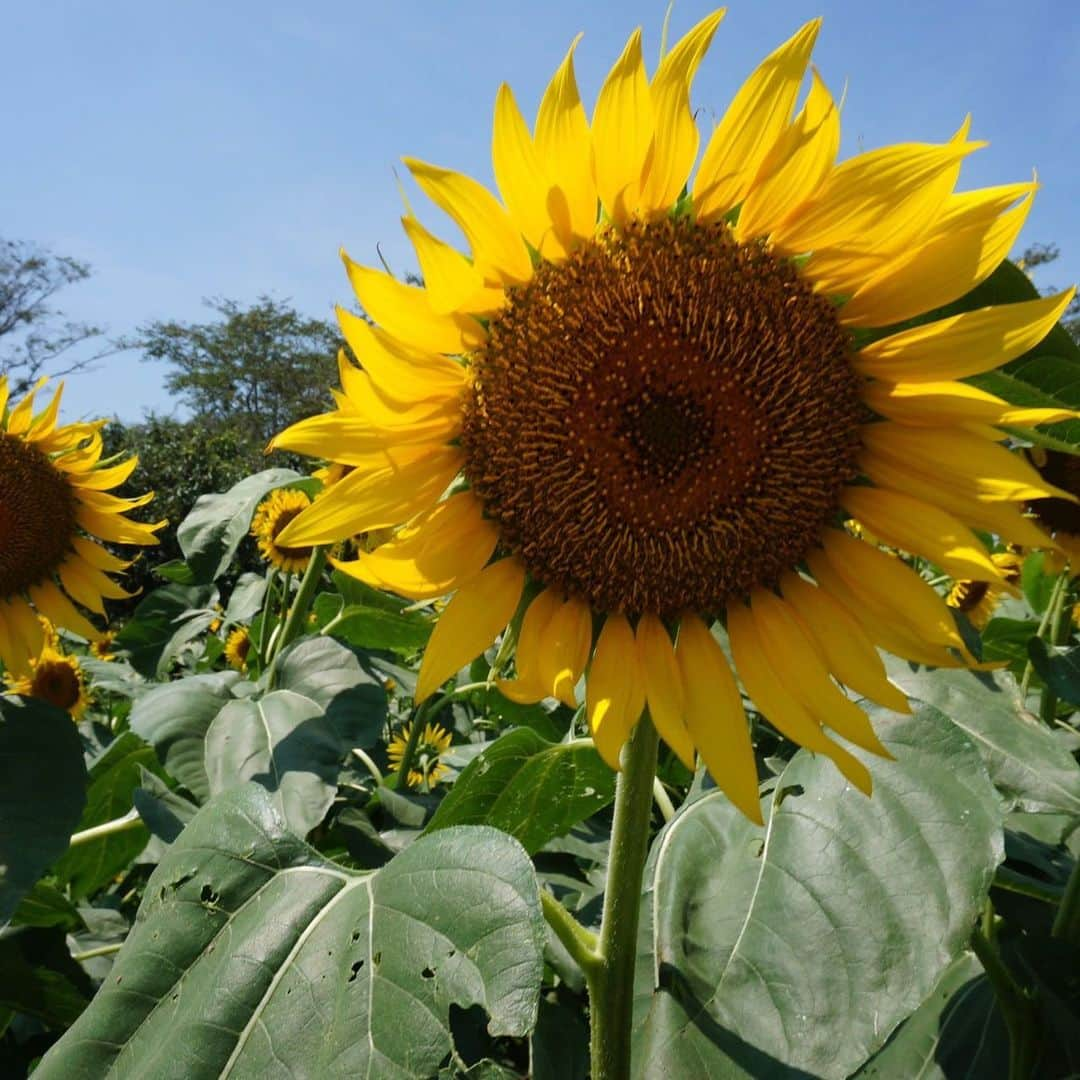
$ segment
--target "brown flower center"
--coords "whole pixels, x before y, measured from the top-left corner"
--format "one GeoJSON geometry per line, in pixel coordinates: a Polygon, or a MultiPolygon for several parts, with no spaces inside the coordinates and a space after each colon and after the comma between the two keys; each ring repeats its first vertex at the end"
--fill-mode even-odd
{"type": "Polygon", "coordinates": [[[43,453],[17,436],[0,432],[0,600],[47,579],[64,560],[77,529],[76,521],[77,505],[72,488],[65,476],[43,453]]]}
{"type": "Polygon", "coordinates": [[[43,660],[37,666],[34,672],[31,689],[32,696],[46,701],[60,709],[70,712],[79,702],[82,690],[78,674],[73,664],[65,660],[43,660]]]}
{"type": "Polygon", "coordinates": [[[673,614],[685,609],[717,611],[729,597],[775,581],[802,558],[837,508],[839,490],[856,474],[855,459],[862,413],[858,381],[848,362],[850,343],[830,302],[814,294],[791,264],[774,258],[758,245],[737,246],[725,227],[668,221],[630,227],[586,245],[560,265],[541,264],[530,284],[513,292],[474,359],[463,433],[467,477],[501,530],[504,545],[518,553],[534,578],[583,597],[596,609],[673,614]]]}
{"type": "MultiPolygon", "coordinates": [[[[1042,477],[1052,485],[1076,495],[1080,495],[1080,456],[1049,450],[1028,453],[1042,477]]],[[[1028,501],[1027,508],[1038,520],[1054,534],[1061,533],[1080,536],[1080,505],[1062,498],[1045,498],[1028,501]]]]}

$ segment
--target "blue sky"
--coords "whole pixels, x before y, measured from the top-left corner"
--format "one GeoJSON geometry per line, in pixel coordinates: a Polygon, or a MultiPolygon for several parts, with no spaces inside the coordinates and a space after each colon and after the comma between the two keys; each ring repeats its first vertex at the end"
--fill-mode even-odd
{"type": "MultiPolygon", "coordinates": [[[[377,263],[377,245],[398,273],[414,266],[399,226],[401,204],[393,173],[403,153],[490,179],[490,118],[497,86],[508,80],[528,117],[575,32],[586,33],[576,59],[586,110],[632,28],[642,24],[650,69],[658,55],[663,1],[496,3],[491,0],[291,3],[38,0],[5,8],[0,93],[5,103],[5,166],[0,173],[0,232],[90,261],[95,275],[62,296],[67,315],[105,325],[116,336],[153,319],[202,320],[204,296],[223,296],[247,302],[263,292],[289,299],[306,314],[325,315],[350,296],[336,253],[341,244],[360,262],[377,263]]],[[[974,136],[991,143],[966,162],[961,187],[1025,180],[1036,167],[1043,184],[1021,242],[1056,241],[1063,255],[1039,280],[1062,287],[1080,276],[1080,25],[1072,0],[974,0],[888,4],[859,0],[735,0],[696,79],[695,98],[707,127],[755,64],[808,18],[825,16],[814,60],[834,93],[847,85],[842,156],[894,141],[946,139],[971,110],[974,136]]],[[[129,354],[110,358],[97,372],[69,379],[66,416],[115,414],[134,421],[148,408],[170,412],[161,367],[129,354]]],[[[679,35],[713,7],[708,2],[677,0],[671,27],[679,35]]],[[[420,215],[441,228],[437,210],[420,215]]]]}

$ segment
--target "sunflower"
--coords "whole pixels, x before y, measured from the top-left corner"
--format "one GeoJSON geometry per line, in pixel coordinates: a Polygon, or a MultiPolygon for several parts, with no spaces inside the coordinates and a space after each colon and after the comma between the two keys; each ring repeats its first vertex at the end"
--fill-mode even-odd
{"type": "Polygon", "coordinates": [[[9,693],[40,699],[69,713],[75,721],[80,719],[89,702],[82,669],[77,657],[62,654],[57,644],[46,641],[38,656],[30,661],[29,671],[22,676],[6,675],[5,679],[9,693]]]}
{"type": "Polygon", "coordinates": [[[284,546],[278,543],[278,536],[290,522],[311,504],[310,498],[300,489],[282,488],[273,491],[258,506],[252,520],[251,533],[257,540],[259,549],[265,559],[273,566],[285,572],[301,572],[306,568],[312,552],[311,546],[284,546]]]}
{"type": "Polygon", "coordinates": [[[1080,574],[1080,505],[1076,502],[1080,492],[1080,457],[1035,446],[1026,450],[1026,455],[1046,482],[1068,494],[1065,498],[1034,498],[1028,502],[1027,508],[1039,524],[1053,537],[1055,550],[1048,551],[1044,565],[1048,573],[1060,573],[1068,564],[1073,575],[1080,574]]]}
{"type": "Polygon", "coordinates": [[[515,623],[515,677],[499,684],[512,699],[578,701],[581,679],[594,743],[612,767],[646,705],[664,741],[691,768],[698,752],[720,787],[749,815],[759,819],[756,773],[742,698],[713,626],[724,624],[737,674],[756,709],[789,738],[830,757],[855,787],[870,792],[870,772],[830,731],[867,750],[885,753],[864,712],[837,685],[901,711],[906,698],[886,678],[878,647],[923,664],[963,666],[964,648],[945,600],[893,550],[927,558],[953,576],[999,583],[1003,575],[970,526],[1025,544],[1048,542],[1021,510],[1024,500],[1062,494],[1001,443],[1000,425],[1022,428],[1075,415],[1067,410],[1018,409],[959,380],[1017,357],[1048,333],[1073,294],[991,307],[911,326],[910,320],[959,298],[988,276],[1012,247],[1032,203],[1033,181],[956,193],[961,162],[976,149],[966,120],[946,143],[902,143],[838,162],[839,108],[816,70],[800,109],[795,109],[820,21],[809,22],[749,75],[701,153],[689,89],[723,13],[702,19],[647,76],[636,31],[602,85],[590,124],[577,92],[572,47],[544,93],[532,131],[505,84],[495,98],[492,165],[502,201],[468,176],[411,158],[405,161],[421,190],[460,227],[470,250],[466,256],[433,235],[410,213],[403,220],[425,282],[415,287],[344,257],[356,298],[374,323],[339,309],[344,338],[364,369],[340,355],[337,410],[293,425],[270,444],[352,467],[281,533],[280,543],[327,544],[357,532],[396,526],[394,539],[337,567],[365,582],[420,601],[453,593],[426,650],[415,694],[421,702],[515,623]],[[842,527],[852,517],[866,530],[859,540],[842,527]]]}
{"type": "Polygon", "coordinates": [[[115,632],[111,631],[107,631],[101,635],[99,640],[91,642],[90,647],[90,653],[95,658],[104,661],[111,661],[116,659],[116,654],[113,650],[116,636],[115,632]]]}
{"type": "MultiPolygon", "coordinates": [[[[955,581],[946,598],[946,604],[963,613],[976,628],[982,629],[992,616],[1001,597],[1007,590],[990,581],[962,579],[955,581]]],[[[1015,587],[1022,577],[1023,557],[1013,552],[1003,551],[991,555],[991,561],[1001,570],[1006,584],[1015,587]]]]}
{"type": "MultiPolygon", "coordinates": [[[[429,788],[434,787],[447,772],[447,768],[439,759],[451,747],[452,735],[438,724],[426,723],[414,751],[413,764],[407,776],[408,786],[418,788],[426,783],[429,788]]],[[[390,771],[399,772],[411,732],[411,724],[407,724],[391,738],[387,750],[390,771]]]]}
{"type": "Polygon", "coordinates": [[[251,646],[251,641],[248,627],[240,626],[231,631],[225,641],[224,654],[227,663],[236,670],[242,672],[247,671],[247,659],[251,646]]]}
{"type": "Polygon", "coordinates": [[[152,494],[125,500],[107,493],[128,478],[138,462],[134,456],[118,463],[101,463],[103,421],[62,425],[57,422],[63,385],[59,385],[45,409],[34,413],[35,396],[47,380],[43,379],[16,405],[9,408],[8,378],[0,375],[0,658],[7,669],[19,675],[28,672],[31,659],[40,656],[44,641],[37,614],[94,642],[102,635],[72,601],[94,613],[104,615],[103,598],[126,599],[130,596],[107,575],[124,570],[129,564],[105,549],[101,543],[147,545],[159,543],[154,533],[165,524],[135,523],[123,515],[150,502],[152,494]]]}

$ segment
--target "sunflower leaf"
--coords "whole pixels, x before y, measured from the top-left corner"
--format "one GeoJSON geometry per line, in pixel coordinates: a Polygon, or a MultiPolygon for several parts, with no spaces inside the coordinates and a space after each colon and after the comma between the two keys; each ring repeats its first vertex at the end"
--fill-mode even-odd
{"type": "Polygon", "coordinates": [[[513,840],[489,828],[458,828],[420,839],[376,872],[352,873],[332,864],[287,831],[271,797],[257,785],[246,785],[216,798],[191,821],[150,878],[136,922],[107,980],[81,1018],[44,1058],[34,1074],[42,1079],[116,1075],[253,1076],[275,1073],[316,1076],[385,1076],[423,1080],[435,1074],[453,1048],[450,1007],[482,1006],[489,1013],[489,1034],[523,1036],[535,1025],[542,968],[543,926],[535,877],[527,856],[513,840]]]}
{"type": "Polygon", "coordinates": [[[909,718],[877,711],[877,731],[897,760],[884,761],[856,751],[873,769],[874,797],[867,800],[846,783],[827,758],[800,751],[777,778],[764,829],[749,822],[716,790],[689,804],[669,824],[654,845],[647,868],[636,994],[637,1075],[720,1076],[811,1075],[829,1080],[846,1077],[882,1046],[892,1030],[921,1004],[951,961],[961,953],[1003,853],[1002,815],[998,798],[973,744],[959,729],[942,722],[935,710],[925,708],[909,718]]]}

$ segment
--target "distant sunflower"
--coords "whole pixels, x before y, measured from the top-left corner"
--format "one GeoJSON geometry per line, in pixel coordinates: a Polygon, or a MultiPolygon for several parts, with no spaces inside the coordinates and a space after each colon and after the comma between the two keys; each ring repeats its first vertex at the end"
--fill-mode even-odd
{"type": "Polygon", "coordinates": [[[1073,575],[1080,574],[1080,505],[1076,500],[1080,493],[1080,457],[1039,447],[1032,447],[1025,452],[1046,483],[1065,493],[1065,498],[1035,498],[1028,501],[1027,508],[1037,521],[1051,535],[1058,550],[1050,552],[1046,565],[1048,571],[1058,573],[1069,563],[1073,575]]]}
{"type": "Polygon", "coordinates": [[[268,562],[280,570],[288,572],[301,572],[306,568],[312,552],[312,546],[287,547],[278,543],[278,536],[294,518],[311,505],[311,500],[304,492],[297,489],[281,488],[273,491],[258,506],[252,521],[251,532],[258,541],[259,550],[268,562]]]}
{"type": "Polygon", "coordinates": [[[94,642],[102,635],[71,601],[103,616],[103,598],[124,599],[131,596],[108,576],[131,565],[106,550],[101,543],[146,545],[159,543],[154,533],[165,524],[135,523],[123,515],[150,502],[152,493],[131,500],[107,493],[125,481],[137,465],[135,456],[116,464],[102,464],[101,422],[58,424],[62,383],[44,410],[34,413],[34,397],[46,380],[42,379],[16,406],[9,407],[8,380],[0,375],[0,659],[8,670],[20,674],[27,672],[32,659],[40,656],[44,641],[37,614],[94,642]]]}
{"type": "Polygon", "coordinates": [[[820,21],[809,22],[752,73],[709,138],[693,178],[699,142],[689,88],[723,13],[707,16],[667,53],[650,80],[635,31],[601,88],[590,126],[577,90],[572,48],[544,93],[532,131],[505,84],[494,103],[493,167],[503,204],[472,178],[410,158],[405,161],[419,186],[458,225],[470,249],[466,256],[434,236],[411,213],[402,220],[417,255],[423,287],[344,259],[358,301],[375,325],[340,309],[341,327],[362,371],[341,355],[337,411],[294,424],[271,444],[352,468],[278,536],[283,544],[328,544],[359,532],[398,526],[394,539],[338,567],[365,582],[420,601],[454,593],[427,647],[415,694],[420,702],[495,640],[529,596],[516,643],[516,677],[500,685],[519,702],[553,696],[572,705],[587,671],[586,708],[597,749],[612,766],[646,704],[663,739],[691,768],[698,750],[717,782],[748,815],[759,819],[757,776],[740,692],[711,626],[724,621],[738,674],[757,709],[788,737],[830,757],[857,788],[871,790],[866,766],[824,730],[883,755],[867,717],[836,684],[901,711],[906,698],[887,679],[877,646],[923,664],[961,666],[964,648],[945,600],[905,563],[876,544],[925,557],[955,576],[998,583],[1003,575],[969,525],[1024,544],[1047,542],[1021,510],[1025,500],[1061,494],[1002,444],[998,426],[1027,427],[1076,415],[1064,409],[1019,409],[957,380],[1001,365],[1038,343],[1063,312],[1073,294],[989,307],[898,331],[896,326],[961,297],[991,273],[1015,243],[1036,187],[1033,182],[955,193],[962,160],[977,148],[966,121],[946,143],[901,143],[838,162],[839,109],[816,70],[801,110],[795,108],[820,21]],[[863,525],[862,541],[842,529],[848,517],[863,525]]]}
{"type": "Polygon", "coordinates": [[[43,700],[69,713],[75,721],[80,719],[89,702],[82,669],[77,657],[65,655],[54,645],[45,643],[39,656],[31,660],[28,672],[21,676],[7,675],[8,692],[43,700]]]}
{"type": "MultiPolygon", "coordinates": [[[[992,616],[1006,590],[999,585],[989,581],[960,579],[954,583],[945,600],[949,606],[963,613],[976,628],[982,629],[992,616]]],[[[991,559],[1001,572],[1006,585],[1015,586],[1020,582],[1023,564],[1023,556],[1006,551],[992,554],[991,559]]]]}
{"type": "Polygon", "coordinates": [[[114,631],[105,631],[99,640],[90,643],[90,654],[97,659],[104,661],[110,661],[115,659],[116,655],[113,651],[116,635],[114,631]]]}
{"type": "MultiPolygon", "coordinates": [[[[441,757],[451,747],[452,735],[438,724],[427,723],[418,741],[407,780],[409,787],[420,788],[426,780],[428,787],[434,787],[447,772],[447,767],[441,763],[441,757]]],[[[387,750],[390,771],[399,772],[411,732],[411,724],[407,724],[391,738],[387,750]]]]}
{"type": "Polygon", "coordinates": [[[247,660],[251,647],[251,641],[248,627],[240,626],[231,631],[225,641],[224,654],[227,663],[236,670],[243,672],[247,670],[247,660]]]}

